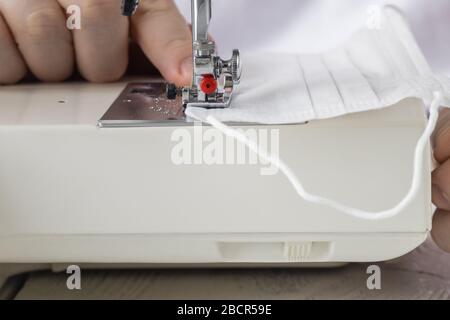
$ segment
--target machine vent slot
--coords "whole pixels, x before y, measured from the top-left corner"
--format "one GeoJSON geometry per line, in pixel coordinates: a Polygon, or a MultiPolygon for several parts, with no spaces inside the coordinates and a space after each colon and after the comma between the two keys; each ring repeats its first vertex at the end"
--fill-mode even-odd
{"type": "Polygon", "coordinates": [[[223,259],[228,262],[262,262],[283,263],[320,262],[326,262],[329,258],[331,250],[331,242],[309,241],[297,241],[292,242],[218,242],[218,249],[223,259]]]}

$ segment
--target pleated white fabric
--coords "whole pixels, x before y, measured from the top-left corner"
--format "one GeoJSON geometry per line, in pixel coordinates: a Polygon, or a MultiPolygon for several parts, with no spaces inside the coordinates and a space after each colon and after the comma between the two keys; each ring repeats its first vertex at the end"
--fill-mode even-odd
{"type": "Polygon", "coordinates": [[[450,106],[450,79],[433,73],[416,42],[402,14],[394,7],[386,7],[383,12],[378,28],[369,29],[365,26],[345,44],[329,52],[315,55],[271,54],[244,57],[242,82],[235,93],[231,108],[211,110],[199,108],[188,108],[186,114],[196,119],[206,119],[209,115],[222,122],[244,122],[268,124],[280,124],[299,123],[316,119],[332,118],[345,114],[389,107],[406,98],[413,97],[422,98],[427,104],[431,103],[434,92],[442,92],[442,102],[450,106]]]}

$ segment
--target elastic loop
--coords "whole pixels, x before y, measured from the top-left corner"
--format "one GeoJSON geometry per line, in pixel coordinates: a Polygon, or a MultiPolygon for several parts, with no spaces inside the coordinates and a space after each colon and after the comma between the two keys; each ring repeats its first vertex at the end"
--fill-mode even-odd
{"type": "Polygon", "coordinates": [[[345,205],[332,199],[309,193],[304,187],[290,167],[279,157],[264,150],[242,133],[229,127],[212,116],[203,119],[190,112],[190,116],[200,121],[208,123],[215,128],[227,136],[233,138],[247,146],[248,148],[280,170],[284,174],[301,198],[308,202],[329,207],[347,215],[366,220],[382,220],[394,217],[405,209],[413,202],[420,190],[420,185],[424,167],[424,157],[432,134],[435,129],[439,115],[439,110],[443,95],[439,92],[434,92],[433,96],[433,100],[430,106],[428,123],[415,148],[413,172],[411,184],[409,190],[402,200],[395,206],[389,209],[377,212],[373,212],[362,210],[345,205]]]}

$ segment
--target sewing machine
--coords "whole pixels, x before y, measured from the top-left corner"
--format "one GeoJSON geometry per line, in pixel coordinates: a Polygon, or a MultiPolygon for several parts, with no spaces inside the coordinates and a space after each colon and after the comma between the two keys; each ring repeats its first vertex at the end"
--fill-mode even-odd
{"type": "MultiPolygon", "coordinates": [[[[235,49],[230,60],[224,60],[217,56],[215,42],[209,38],[208,30],[212,14],[212,7],[211,0],[192,0],[192,27],[193,41],[192,45],[193,51],[193,72],[192,83],[190,87],[178,88],[171,84],[166,85],[167,89],[166,91],[168,100],[176,100],[177,95],[181,95],[184,108],[187,106],[209,108],[225,108],[229,107],[235,86],[239,84],[241,73],[240,55],[239,50],[235,49]]],[[[123,0],[122,11],[125,16],[130,16],[134,14],[139,4],[139,0],[123,0]]],[[[166,121],[172,121],[169,117],[166,121]]]]}
{"type": "MultiPolygon", "coordinates": [[[[0,94],[0,263],[69,263],[132,264],[214,266],[259,265],[294,266],[322,263],[386,260],[401,256],[424,242],[431,227],[431,156],[426,158],[420,194],[406,210],[394,218],[380,221],[365,221],[301,200],[284,177],[262,162],[241,162],[238,158],[208,163],[202,155],[196,159],[196,147],[204,151],[213,136],[221,135],[215,129],[194,123],[183,114],[186,105],[210,108],[225,108],[230,106],[233,90],[239,84],[240,66],[238,50],[228,62],[216,57],[214,44],[207,39],[207,27],[210,17],[210,0],[193,0],[194,64],[192,87],[177,88],[158,79],[135,79],[113,84],[66,83],[58,84],[32,84],[2,87],[0,94]],[[194,150],[190,162],[178,163],[174,157],[174,150],[185,136],[194,150]]],[[[247,124],[230,124],[241,129],[267,133],[265,137],[273,137],[280,155],[311,191],[359,208],[375,211],[392,207],[404,196],[410,185],[414,147],[425,126],[425,117],[421,100],[408,99],[390,108],[345,116],[340,118],[293,125],[268,126],[247,124]]],[[[124,13],[130,15],[135,11],[138,1],[124,1],[124,13]]]]}

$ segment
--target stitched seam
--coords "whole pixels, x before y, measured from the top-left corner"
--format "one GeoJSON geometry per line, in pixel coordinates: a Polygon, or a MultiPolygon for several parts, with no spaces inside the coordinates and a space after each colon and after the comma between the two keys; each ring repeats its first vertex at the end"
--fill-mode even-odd
{"type": "Polygon", "coordinates": [[[306,77],[303,66],[301,62],[300,55],[296,55],[296,61],[299,68],[309,97],[313,113],[315,118],[317,118],[317,111],[313,100],[311,91],[308,83],[306,77]]]}
{"type": "Polygon", "coordinates": [[[342,93],[340,88],[332,72],[325,61],[324,56],[322,55],[320,55],[320,59],[322,63],[325,67],[329,75],[332,80],[335,87],[338,93],[341,100],[342,105],[344,110],[349,111],[347,110],[346,109],[346,105],[345,100],[342,93]]]}
{"type": "Polygon", "coordinates": [[[356,65],[352,57],[348,51],[348,50],[345,46],[344,50],[346,57],[347,55],[348,60],[350,63],[354,68],[361,76],[364,79],[368,86],[370,88],[374,95],[377,99],[379,104],[382,104],[382,100],[381,100],[379,95],[378,94],[375,90],[372,84],[361,71],[356,65]]]}

